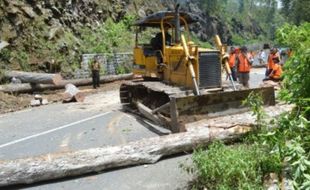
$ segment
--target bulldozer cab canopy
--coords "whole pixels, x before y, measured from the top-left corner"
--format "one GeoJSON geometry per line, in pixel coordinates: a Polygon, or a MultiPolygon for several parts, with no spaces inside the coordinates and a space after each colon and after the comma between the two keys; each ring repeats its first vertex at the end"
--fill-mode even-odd
{"type": "MultiPolygon", "coordinates": [[[[175,12],[171,11],[160,11],[162,12],[158,12],[145,17],[139,20],[134,23],[135,26],[146,27],[153,27],[160,28],[161,26],[161,22],[164,18],[164,25],[169,27],[174,26],[175,18],[175,12]]],[[[188,25],[189,24],[194,23],[198,21],[198,16],[194,15],[190,13],[182,12],[180,12],[180,17],[184,19],[188,25]]],[[[185,24],[181,19],[180,26],[185,25],[185,24]]]]}

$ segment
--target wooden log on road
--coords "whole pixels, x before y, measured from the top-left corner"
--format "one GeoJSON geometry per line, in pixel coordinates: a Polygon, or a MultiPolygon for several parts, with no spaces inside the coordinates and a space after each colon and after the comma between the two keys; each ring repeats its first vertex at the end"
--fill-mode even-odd
{"type": "MultiPolygon", "coordinates": [[[[62,89],[64,88],[66,84],[70,84],[70,83],[76,86],[84,86],[91,85],[92,83],[92,79],[90,78],[86,78],[88,79],[82,79],[64,80],[59,84],[58,85],[46,84],[27,84],[29,83],[21,84],[16,84],[0,85],[0,92],[11,93],[32,93],[30,92],[49,90],[62,89]]],[[[104,83],[111,82],[119,80],[128,80],[133,78],[133,74],[123,74],[121,75],[112,75],[102,76],[100,79],[100,83],[104,83]]]]}
{"type": "Polygon", "coordinates": [[[7,78],[12,79],[10,78],[15,78],[20,80],[24,83],[43,84],[48,84],[59,85],[63,79],[60,74],[39,73],[30,72],[16,71],[8,71],[3,75],[7,78]]]}
{"type": "Polygon", "coordinates": [[[126,166],[144,164],[151,164],[157,162],[161,157],[192,150],[196,145],[205,145],[216,139],[231,139],[236,138],[250,130],[247,126],[235,126],[235,127],[227,129],[204,128],[198,129],[194,132],[182,133],[148,139],[120,146],[101,148],[97,148],[61,154],[52,154],[35,158],[21,159],[13,161],[2,161],[0,164],[0,187],[15,184],[28,184],[40,181],[48,180],[85,174],[93,172],[99,172],[103,170],[126,166]]]}
{"type": "Polygon", "coordinates": [[[79,102],[83,102],[85,98],[85,94],[80,91],[76,86],[70,83],[71,84],[67,84],[65,87],[66,90],[63,95],[63,102],[73,102],[71,101],[79,102]]]}
{"type": "MultiPolygon", "coordinates": [[[[104,147],[65,153],[59,153],[51,154],[30,158],[20,159],[8,161],[0,161],[0,186],[5,186],[17,184],[28,184],[41,181],[81,175],[94,172],[100,172],[104,170],[134,165],[149,164],[155,163],[163,157],[192,150],[198,146],[205,146],[215,140],[222,140],[227,141],[236,139],[253,129],[252,127],[255,123],[255,119],[250,113],[241,114],[237,117],[226,116],[223,120],[231,123],[214,123],[218,120],[209,119],[211,120],[202,124],[196,123],[192,126],[187,126],[191,128],[187,132],[158,137],[151,138],[129,143],[125,145],[113,146],[104,147]]],[[[267,108],[267,113],[274,117],[284,112],[292,109],[292,106],[278,106],[267,108]]]]}

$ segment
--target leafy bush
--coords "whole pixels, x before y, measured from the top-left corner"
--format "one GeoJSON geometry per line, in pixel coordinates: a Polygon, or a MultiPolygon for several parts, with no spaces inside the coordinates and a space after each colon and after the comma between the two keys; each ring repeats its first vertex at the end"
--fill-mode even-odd
{"type": "Polygon", "coordinates": [[[242,190],[246,189],[249,190],[256,189],[254,190],[264,189],[263,184],[264,173],[269,172],[269,168],[261,166],[267,166],[266,162],[270,164],[272,160],[266,152],[255,145],[242,144],[233,146],[226,146],[220,142],[213,142],[206,151],[201,149],[194,152],[193,157],[194,167],[187,170],[198,174],[198,177],[192,189],[201,189],[205,188],[209,189],[226,190],[242,190]]]}
{"type": "Polygon", "coordinates": [[[310,23],[305,23],[300,26],[289,25],[287,24],[277,31],[277,41],[281,44],[292,48],[293,52],[293,56],[285,63],[284,88],[281,92],[281,97],[288,102],[296,104],[297,108],[291,113],[286,115],[279,119],[277,125],[279,126],[270,135],[270,146],[280,154],[282,160],[290,165],[290,173],[292,176],[294,187],[297,189],[310,189],[310,79],[309,75],[310,69],[310,23]]]}
{"type": "Polygon", "coordinates": [[[15,59],[13,60],[18,63],[21,69],[21,70],[26,71],[30,71],[29,58],[29,57],[28,53],[24,50],[21,49],[16,52],[12,53],[12,55],[15,59]]]}
{"type": "Polygon", "coordinates": [[[288,169],[294,188],[300,190],[306,190],[310,188],[310,122],[298,112],[286,113],[280,117],[267,122],[266,120],[265,113],[262,108],[263,103],[260,95],[251,93],[244,103],[249,106],[256,117],[256,121],[258,125],[258,129],[244,139],[244,144],[235,146],[227,146],[217,142],[212,144],[207,151],[199,150],[194,152],[193,158],[194,168],[185,168],[192,173],[197,173],[198,178],[193,187],[200,189],[205,187],[209,189],[263,189],[262,182],[262,178],[269,173],[276,173],[281,176],[284,170],[288,169]]]}
{"type": "Polygon", "coordinates": [[[131,70],[131,68],[126,66],[127,65],[118,65],[116,68],[116,74],[125,74],[130,72],[131,70]]]}
{"type": "Polygon", "coordinates": [[[310,174],[310,153],[309,155],[310,147],[310,122],[300,115],[299,116],[293,113],[286,113],[279,118],[263,125],[254,133],[247,139],[247,141],[253,143],[267,151],[267,152],[273,159],[273,164],[265,167],[270,168],[270,171],[283,171],[288,167],[293,184],[296,189],[305,189],[310,188],[309,180],[310,174]]]}
{"type": "Polygon", "coordinates": [[[256,123],[260,128],[264,123],[264,119],[266,115],[266,114],[263,109],[264,102],[263,101],[261,94],[256,94],[258,93],[251,92],[247,98],[247,99],[242,102],[243,104],[244,105],[249,106],[254,116],[255,115],[256,117],[256,123]]]}
{"type": "Polygon", "coordinates": [[[131,48],[134,41],[131,33],[128,29],[128,23],[131,23],[130,19],[125,20],[118,23],[114,23],[110,18],[104,24],[99,26],[98,28],[94,30],[87,28],[82,31],[83,47],[83,51],[86,53],[112,53],[115,51],[119,52],[122,51],[126,51],[131,48]]]}
{"type": "Polygon", "coordinates": [[[232,35],[232,41],[234,45],[244,45],[246,42],[242,37],[236,34],[232,35]]]}
{"type": "Polygon", "coordinates": [[[285,46],[291,47],[293,51],[293,56],[285,63],[284,84],[285,89],[281,93],[283,99],[291,103],[295,103],[304,110],[305,117],[309,120],[310,118],[310,63],[310,23],[305,23],[300,26],[289,25],[287,24],[277,31],[277,42],[285,46]]]}

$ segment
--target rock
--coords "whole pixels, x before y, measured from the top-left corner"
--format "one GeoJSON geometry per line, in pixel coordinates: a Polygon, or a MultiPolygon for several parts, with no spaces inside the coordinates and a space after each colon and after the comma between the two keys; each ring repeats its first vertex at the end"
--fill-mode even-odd
{"type": "Polygon", "coordinates": [[[138,14],[140,18],[142,18],[146,16],[146,14],[144,10],[143,9],[139,9],[138,14]]]}
{"type": "Polygon", "coordinates": [[[13,26],[7,23],[4,23],[1,28],[0,35],[2,40],[4,40],[11,41],[9,40],[14,39],[18,36],[15,29],[14,30],[13,26]]]}
{"type": "Polygon", "coordinates": [[[23,82],[21,80],[14,77],[11,79],[11,83],[14,84],[21,84],[23,82]]]}
{"type": "Polygon", "coordinates": [[[61,11],[57,8],[54,6],[50,8],[52,9],[51,10],[54,15],[55,18],[60,18],[62,15],[61,11]]]}
{"type": "Polygon", "coordinates": [[[32,8],[27,6],[24,6],[20,8],[22,9],[22,10],[26,15],[27,16],[32,19],[34,19],[37,15],[33,10],[32,8]]]}
{"type": "Polygon", "coordinates": [[[48,101],[47,99],[43,99],[41,103],[42,105],[46,105],[50,103],[48,101]]]}
{"type": "Polygon", "coordinates": [[[4,41],[0,41],[0,50],[10,45],[8,42],[4,41]]]}
{"type": "Polygon", "coordinates": [[[37,93],[34,97],[35,100],[40,100],[41,101],[42,100],[42,96],[38,94],[37,93]]]}
{"type": "Polygon", "coordinates": [[[14,15],[18,14],[19,12],[20,14],[20,9],[14,6],[9,6],[8,9],[8,13],[14,15]]]}
{"type": "Polygon", "coordinates": [[[33,107],[38,106],[42,105],[41,104],[40,100],[36,100],[34,99],[32,101],[31,99],[30,105],[33,107]]]}
{"type": "Polygon", "coordinates": [[[52,27],[49,31],[48,36],[48,40],[52,40],[57,36],[63,34],[64,32],[63,28],[59,26],[54,26],[56,27],[52,27]]]}

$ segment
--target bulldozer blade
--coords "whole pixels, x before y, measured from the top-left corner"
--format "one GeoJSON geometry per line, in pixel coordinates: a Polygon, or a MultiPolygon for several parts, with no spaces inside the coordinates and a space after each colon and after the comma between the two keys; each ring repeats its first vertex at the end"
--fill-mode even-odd
{"type": "Polygon", "coordinates": [[[243,111],[246,111],[245,107],[242,103],[248,96],[252,92],[261,94],[264,105],[275,105],[275,95],[273,87],[266,87],[262,88],[258,88],[250,89],[235,91],[227,91],[210,93],[197,96],[193,95],[187,96],[174,96],[170,97],[170,114],[171,122],[170,126],[172,132],[181,132],[184,128],[184,124],[202,119],[213,117],[216,115],[223,115],[239,113],[243,111]]]}

